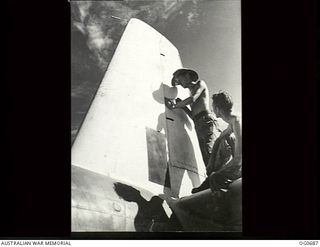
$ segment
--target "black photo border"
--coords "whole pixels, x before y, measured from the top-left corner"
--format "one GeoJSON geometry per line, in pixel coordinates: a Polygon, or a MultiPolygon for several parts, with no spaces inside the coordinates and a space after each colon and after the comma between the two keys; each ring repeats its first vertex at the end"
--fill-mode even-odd
{"type": "Polygon", "coordinates": [[[266,1],[242,0],[242,80],[243,144],[244,167],[243,172],[243,232],[236,235],[208,233],[101,233],[83,235],[71,234],[71,174],[70,151],[71,147],[70,128],[71,91],[70,85],[70,10],[68,1],[6,1],[5,32],[5,51],[6,56],[4,92],[1,98],[4,111],[4,126],[5,146],[2,150],[5,158],[2,167],[2,180],[4,191],[2,206],[1,239],[37,238],[64,239],[319,239],[319,169],[317,163],[318,140],[317,135],[317,89],[319,61],[319,55],[316,51],[320,30],[316,23],[316,1],[266,1]]]}

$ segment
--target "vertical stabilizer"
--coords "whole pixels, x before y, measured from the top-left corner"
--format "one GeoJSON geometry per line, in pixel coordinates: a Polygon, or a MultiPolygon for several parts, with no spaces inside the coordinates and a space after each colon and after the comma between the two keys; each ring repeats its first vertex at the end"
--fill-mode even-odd
{"type": "Polygon", "coordinates": [[[192,122],[181,109],[167,110],[164,104],[164,97],[172,98],[179,97],[184,98],[188,96],[188,91],[181,88],[171,88],[171,78],[174,71],[182,66],[178,51],[167,39],[147,24],[137,19],[131,19],[124,32],[95,97],[72,147],[72,165],[76,166],[138,186],[156,194],[165,192],[177,196],[189,194],[192,187],[200,185],[205,171],[192,122]]]}

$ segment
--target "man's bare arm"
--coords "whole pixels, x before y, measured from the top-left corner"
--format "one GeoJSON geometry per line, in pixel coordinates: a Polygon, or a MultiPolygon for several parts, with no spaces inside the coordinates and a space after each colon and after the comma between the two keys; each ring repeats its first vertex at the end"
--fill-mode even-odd
{"type": "MultiPolygon", "coordinates": [[[[193,118],[192,111],[186,106],[182,108],[185,112],[190,118],[193,118]]],[[[176,101],[176,103],[178,103],[182,101],[180,98],[177,98],[176,101]]]]}
{"type": "MultiPolygon", "coordinates": [[[[165,97],[164,99],[166,107],[167,106],[170,110],[171,108],[171,110],[177,108],[175,107],[176,105],[174,102],[174,100],[169,99],[165,97]]],[[[183,109],[187,115],[191,118],[193,118],[192,111],[186,106],[181,108],[182,109],[183,109]]],[[[182,101],[179,97],[178,99],[177,97],[176,102],[180,102],[182,101]]]]}
{"type": "Polygon", "coordinates": [[[205,90],[204,82],[201,81],[199,84],[199,88],[193,92],[191,96],[187,98],[186,99],[179,102],[175,105],[175,108],[182,108],[186,106],[195,102],[200,96],[203,91],[204,90],[205,90]]]}
{"type": "Polygon", "coordinates": [[[194,102],[192,96],[189,97],[181,101],[175,105],[175,108],[183,108],[187,106],[188,105],[192,104],[194,102]]]}
{"type": "Polygon", "coordinates": [[[182,108],[188,116],[192,119],[193,118],[192,111],[186,106],[182,108]]]}

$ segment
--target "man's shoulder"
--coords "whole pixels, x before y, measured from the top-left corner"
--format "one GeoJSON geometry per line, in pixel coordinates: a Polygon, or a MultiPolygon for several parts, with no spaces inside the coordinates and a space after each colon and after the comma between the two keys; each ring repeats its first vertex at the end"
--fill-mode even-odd
{"type": "Polygon", "coordinates": [[[198,82],[200,86],[206,86],[206,82],[203,80],[199,80],[198,82]]]}
{"type": "Polygon", "coordinates": [[[200,89],[203,90],[207,88],[207,87],[204,81],[202,80],[198,80],[198,81],[193,83],[193,88],[192,86],[191,91],[194,91],[195,92],[200,89]]]}
{"type": "Polygon", "coordinates": [[[200,88],[203,89],[207,89],[207,86],[205,81],[203,80],[199,80],[199,82],[198,80],[196,84],[198,89],[200,88]]]}

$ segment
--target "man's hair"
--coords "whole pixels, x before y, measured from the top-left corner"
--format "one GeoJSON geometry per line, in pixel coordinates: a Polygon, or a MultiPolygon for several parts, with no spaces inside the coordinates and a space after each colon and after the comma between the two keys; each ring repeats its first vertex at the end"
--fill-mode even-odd
{"type": "Polygon", "coordinates": [[[220,91],[220,92],[212,95],[212,99],[215,106],[216,106],[224,112],[227,113],[231,113],[232,108],[233,106],[233,102],[231,97],[228,92],[220,91]]]}
{"type": "Polygon", "coordinates": [[[182,75],[189,74],[191,80],[195,82],[199,79],[199,76],[197,72],[193,70],[189,69],[181,68],[183,69],[180,69],[176,70],[173,74],[174,77],[182,75]]]}

